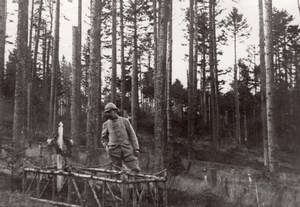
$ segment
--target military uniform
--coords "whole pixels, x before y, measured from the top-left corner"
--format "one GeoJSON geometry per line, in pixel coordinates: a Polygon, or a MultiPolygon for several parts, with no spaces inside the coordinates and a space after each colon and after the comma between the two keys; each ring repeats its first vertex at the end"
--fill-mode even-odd
{"type": "Polygon", "coordinates": [[[122,160],[126,166],[131,170],[136,172],[140,172],[139,164],[137,158],[134,154],[134,150],[139,150],[139,145],[138,140],[134,131],[128,119],[124,118],[125,117],[116,116],[116,118],[107,120],[103,125],[101,137],[101,142],[108,152],[112,162],[117,168],[122,168],[122,160]]]}

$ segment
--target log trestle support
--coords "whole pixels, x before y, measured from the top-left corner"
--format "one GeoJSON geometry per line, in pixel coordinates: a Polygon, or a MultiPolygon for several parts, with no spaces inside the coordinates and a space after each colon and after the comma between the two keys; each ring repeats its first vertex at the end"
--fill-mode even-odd
{"type": "Polygon", "coordinates": [[[24,168],[23,175],[23,193],[28,195],[31,199],[51,204],[70,207],[84,207],[93,206],[103,207],[107,206],[124,207],[134,207],[151,206],[158,207],[160,206],[167,207],[167,187],[166,183],[167,179],[167,172],[163,171],[155,175],[128,172],[124,170],[122,171],[110,170],[99,168],[82,168],[76,172],[59,170],[51,169],[24,168]],[[56,182],[58,177],[63,178],[63,182],[61,186],[58,186],[56,182]]]}

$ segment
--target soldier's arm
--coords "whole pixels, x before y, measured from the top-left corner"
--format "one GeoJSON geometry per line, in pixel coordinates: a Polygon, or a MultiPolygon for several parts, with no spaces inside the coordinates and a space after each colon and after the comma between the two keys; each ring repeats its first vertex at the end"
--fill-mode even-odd
{"type": "Polygon", "coordinates": [[[135,132],[133,128],[128,119],[125,118],[124,121],[128,135],[129,140],[132,145],[134,150],[139,150],[139,145],[137,137],[135,132]]]}
{"type": "Polygon", "coordinates": [[[101,136],[100,140],[103,147],[105,148],[107,145],[109,141],[108,135],[109,136],[107,125],[107,122],[106,122],[104,123],[103,123],[101,136]]]}

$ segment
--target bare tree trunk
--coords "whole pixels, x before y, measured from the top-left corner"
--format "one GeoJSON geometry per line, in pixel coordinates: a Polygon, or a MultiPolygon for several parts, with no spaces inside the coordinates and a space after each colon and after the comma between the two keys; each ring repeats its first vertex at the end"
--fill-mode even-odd
{"type": "Polygon", "coordinates": [[[50,136],[56,133],[56,108],[57,102],[56,104],[57,96],[57,72],[59,69],[59,34],[60,14],[60,0],[56,0],[56,12],[55,25],[54,44],[53,48],[52,65],[51,85],[50,100],[49,119],[49,124],[50,136]]]}
{"type": "Polygon", "coordinates": [[[214,20],[215,22],[214,11],[215,2],[214,0],[210,0],[209,12],[210,14],[210,24],[209,28],[210,38],[209,49],[210,47],[209,58],[210,65],[211,93],[210,102],[211,106],[209,111],[211,115],[211,119],[212,129],[212,135],[213,141],[216,147],[218,148],[218,135],[216,107],[217,107],[216,100],[216,74],[216,70],[215,51],[215,45],[214,40],[215,42],[214,29],[214,20]]]}
{"type": "MultiPolygon", "coordinates": [[[[39,9],[38,23],[37,28],[37,32],[35,40],[34,56],[33,63],[32,79],[33,83],[31,84],[34,85],[34,79],[33,79],[36,74],[37,60],[38,50],[40,37],[41,23],[42,19],[41,16],[42,18],[43,1],[44,0],[40,0],[39,9]]],[[[34,88],[32,85],[32,89],[34,89],[34,88]]]]}
{"type": "Polygon", "coordinates": [[[157,70],[155,80],[154,97],[155,95],[155,108],[154,121],[155,129],[154,133],[155,139],[155,171],[163,169],[166,163],[165,157],[166,137],[166,99],[165,95],[166,73],[166,61],[167,39],[167,32],[168,10],[169,0],[162,0],[161,9],[161,23],[158,41],[159,41],[158,47],[158,57],[157,70]]]}
{"type": "MultiPolygon", "coordinates": [[[[194,126],[196,126],[196,112],[198,108],[197,105],[198,96],[197,95],[197,86],[198,80],[197,76],[198,72],[198,46],[199,48],[198,41],[198,6],[197,1],[194,1],[194,51],[193,56],[194,54],[193,61],[193,100],[194,119],[194,126]]],[[[195,134],[195,130],[194,128],[194,132],[195,134]]]]}
{"type": "Polygon", "coordinates": [[[80,81],[80,79],[78,79],[78,69],[79,69],[77,64],[78,62],[78,46],[79,48],[78,41],[79,37],[78,32],[78,28],[74,26],[73,27],[73,40],[72,47],[73,45],[72,56],[72,76],[71,97],[71,136],[74,141],[74,146],[78,145],[80,141],[79,138],[79,131],[80,133],[79,126],[79,122],[78,105],[79,93],[78,94],[79,91],[77,87],[78,85],[78,81],[80,81]]]}
{"type": "Polygon", "coordinates": [[[171,95],[172,75],[172,47],[173,41],[172,36],[172,24],[173,4],[173,0],[169,0],[170,5],[169,12],[168,32],[168,43],[167,62],[167,84],[166,88],[167,104],[167,138],[168,144],[172,139],[172,116],[171,99],[171,95]]]}
{"type": "Polygon", "coordinates": [[[42,45],[42,65],[43,71],[42,73],[43,79],[42,92],[43,90],[42,98],[43,96],[43,101],[45,101],[45,92],[46,84],[45,86],[46,80],[44,79],[48,78],[46,76],[46,63],[47,47],[47,40],[46,36],[47,30],[46,22],[45,21],[45,25],[43,33],[44,33],[43,35],[44,37],[42,45]]]}
{"type": "Polygon", "coordinates": [[[238,88],[239,90],[238,81],[238,75],[239,77],[237,66],[237,59],[236,55],[237,45],[236,29],[235,28],[234,35],[234,88],[235,106],[235,118],[236,116],[235,123],[235,136],[236,140],[240,145],[241,143],[241,136],[240,125],[241,127],[240,120],[240,110],[239,97],[239,93],[238,88]]]}
{"type": "Polygon", "coordinates": [[[123,0],[120,0],[120,34],[121,44],[120,48],[121,50],[121,112],[124,117],[125,102],[126,94],[126,85],[125,68],[124,51],[124,19],[123,4],[123,0]]]}
{"type": "MultiPolygon", "coordinates": [[[[7,3],[6,0],[0,2],[0,16],[3,18],[0,18],[0,61],[0,125],[2,128],[3,124],[3,118],[4,114],[3,109],[4,96],[3,95],[4,78],[5,60],[5,43],[6,25],[6,7],[7,3]]],[[[0,137],[2,137],[3,130],[0,130],[0,137]]]]}
{"type": "Polygon", "coordinates": [[[29,68],[26,75],[28,83],[27,86],[27,127],[27,135],[29,143],[30,146],[31,144],[31,132],[32,126],[31,128],[32,118],[32,93],[33,89],[32,88],[33,80],[32,76],[33,72],[32,53],[32,39],[34,15],[34,0],[32,0],[31,3],[31,12],[30,25],[29,38],[28,57],[28,68],[29,68]]]}
{"type": "Polygon", "coordinates": [[[265,19],[266,51],[265,50],[266,72],[266,101],[267,123],[267,130],[268,146],[269,168],[270,171],[273,172],[275,171],[275,138],[274,115],[274,88],[273,65],[273,48],[272,25],[272,0],[265,0],[265,6],[266,10],[265,19]]]}
{"type": "MultiPolygon", "coordinates": [[[[78,0],[78,43],[77,54],[78,58],[77,59],[77,77],[78,83],[77,81],[76,89],[78,96],[77,101],[76,99],[77,108],[76,106],[77,115],[78,119],[80,119],[82,110],[81,108],[82,104],[81,95],[81,88],[82,70],[81,60],[82,42],[82,0],[78,0]]],[[[80,125],[78,122],[77,125],[80,131],[80,125]]],[[[81,138],[80,136],[79,140],[81,138]]]]}
{"type": "Polygon", "coordinates": [[[193,55],[194,45],[194,0],[190,0],[189,23],[189,62],[188,83],[188,159],[192,159],[193,153],[192,154],[193,148],[193,143],[195,127],[194,128],[195,122],[194,116],[195,118],[195,116],[193,108],[193,99],[196,97],[193,97],[194,83],[194,64],[193,66],[194,59],[193,55]]]}
{"type": "Polygon", "coordinates": [[[267,117],[266,112],[266,81],[265,74],[266,76],[265,59],[265,41],[264,28],[263,7],[263,0],[259,0],[259,34],[260,38],[259,42],[260,50],[260,66],[261,86],[261,115],[263,144],[264,150],[264,165],[269,167],[268,150],[267,132],[267,128],[266,117],[267,117]]]}
{"type": "Polygon", "coordinates": [[[158,36],[157,24],[158,26],[157,21],[157,0],[153,0],[153,20],[154,18],[153,26],[154,32],[153,30],[154,36],[154,65],[154,77],[156,77],[157,65],[157,54],[158,50],[157,52],[158,46],[158,39],[157,34],[158,36]]]}
{"type": "Polygon", "coordinates": [[[137,37],[138,39],[137,32],[137,9],[136,11],[137,5],[137,0],[135,0],[134,3],[133,8],[135,12],[134,13],[134,31],[133,42],[134,40],[133,47],[133,58],[132,77],[131,96],[131,111],[132,121],[132,125],[135,131],[137,131],[137,116],[139,104],[138,101],[138,56],[137,37]]]}
{"type": "Polygon", "coordinates": [[[72,77],[71,110],[71,136],[74,141],[74,146],[79,145],[81,140],[79,139],[81,138],[80,133],[80,126],[79,122],[81,115],[81,103],[80,99],[81,95],[81,78],[82,74],[81,69],[81,34],[82,8],[82,0],[78,0],[78,27],[73,27],[73,55],[72,62],[73,63],[72,70],[72,77]]]}
{"type": "MultiPolygon", "coordinates": [[[[32,76],[30,78],[31,81],[30,82],[28,94],[28,109],[27,122],[27,126],[28,140],[30,145],[31,145],[33,133],[33,116],[34,112],[33,109],[33,105],[32,101],[34,97],[33,91],[34,93],[35,89],[35,83],[36,73],[37,63],[37,59],[39,44],[40,35],[42,15],[43,4],[43,0],[40,0],[39,9],[38,21],[35,42],[33,64],[31,64],[31,74],[28,75],[32,76]]],[[[29,62],[31,63],[31,53],[29,62]]],[[[30,43],[30,47],[31,49],[31,45],[30,43]]],[[[32,8],[34,8],[33,5],[32,8]]]]}
{"type": "Polygon", "coordinates": [[[114,103],[116,103],[116,97],[117,99],[116,90],[116,75],[117,59],[117,55],[116,34],[117,36],[116,27],[117,22],[116,18],[117,14],[117,9],[116,0],[112,0],[112,71],[111,90],[111,101],[114,103]]]}
{"type": "MultiPolygon", "coordinates": [[[[103,124],[102,115],[102,77],[101,79],[102,71],[102,43],[101,45],[102,39],[101,40],[102,34],[101,36],[102,28],[102,14],[103,4],[103,0],[99,0],[98,18],[99,32],[98,31],[99,37],[99,46],[96,47],[99,47],[99,55],[98,57],[99,59],[97,64],[98,68],[99,79],[98,84],[98,102],[99,112],[98,127],[101,131],[102,133],[102,122],[103,124]]],[[[97,142],[96,145],[97,147],[97,142]]]]}
{"type": "Polygon", "coordinates": [[[14,109],[13,132],[13,145],[16,151],[21,150],[24,146],[24,138],[26,127],[26,94],[27,85],[26,81],[28,61],[28,0],[19,1],[18,18],[17,41],[18,60],[17,64],[16,73],[15,94],[14,109]]]}
{"type": "MultiPolygon", "coordinates": [[[[5,64],[5,43],[6,25],[6,4],[6,0],[0,2],[0,15],[1,16],[0,21],[0,104],[2,103],[3,93],[4,72],[5,64]]],[[[3,116],[1,112],[0,119],[1,120],[3,116]]],[[[0,106],[0,110],[2,110],[1,104],[0,106]]],[[[1,122],[0,120],[0,124],[1,126],[1,122]]]]}
{"type": "Polygon", "coordinates": [[[218,75],[218,63],[217,54],[216,35],[216,30],[215,26],[216,18],[215,20],[216,15],[215,10],[216,5],[216,1],[214,0],[214,3],[212,8],[213,18],[214,18],[212,23],[213,29],[213,41],[214,69],[214,92],[215,106],[213,110],[214,110],[214,119],[213,121],[215,126],[214,135],[214,143],[216,148],[218,149],[220,148],[219,131],[220,126],[219,112],[219,94],[218,75]]]}
{"type": "MultiPolygon", "coordinates": [[[[46,77],[44,81],[45,81],[45,101],[46,99],[49,103],[48,108],[50,108],[50,100],[51,96],[49,92],[51,89],[49,91],[49,86],[51,83],[49,85],[50,72],[50,58],[53,45],[53,39],[51,35],[52,35],[53,25],[53,3],[51,0],[49,3],[49,8],[50,24],[50,28],[48,32],[50,34],[49,37],[47,44],[46,59],[46,77]]],[[[50,110],[49,112],[49,117],[50,115],[50,110]]],[[[50,131],[49,132],[50,134],[50,131]]]]}
{"type": "Polygon", "coordinates": [[[202,110],[203,121],[206,126],[207,123],[207,105],[206,88],[206,50],[205,39],[203,36],[202,49],[202,110]]]}
{"type": "Polygon", "coordinates": [[[99,109],[99,88],[100,73],[99,75],[100,68],[99,70],[100,60],[100,30],[99,23],[100,19],[99,16],[100,0],[92,0],[91,3],[91,47],[90,54],[89,83],[88,97],[87,112],[87,124],[86,128],[87,134],[87,147],[91,150],[89,156],[91,161],[95,161],[93,156],[95,151],[97,147],[97,137],[99,133],[99,124],[98,122],[100,117],[99,116],[101,112],[99,109]]]}

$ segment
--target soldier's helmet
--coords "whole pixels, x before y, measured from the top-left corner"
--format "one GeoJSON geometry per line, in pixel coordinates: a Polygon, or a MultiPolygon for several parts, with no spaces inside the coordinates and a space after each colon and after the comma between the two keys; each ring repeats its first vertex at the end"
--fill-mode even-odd
{"type": "Polygon", "coordinates": [[[108,112],[113,110],[117,110],[118,109],[114,103],[110,102],[108,103],[107,103],[105,107],[104,112],[108,112]]]}

